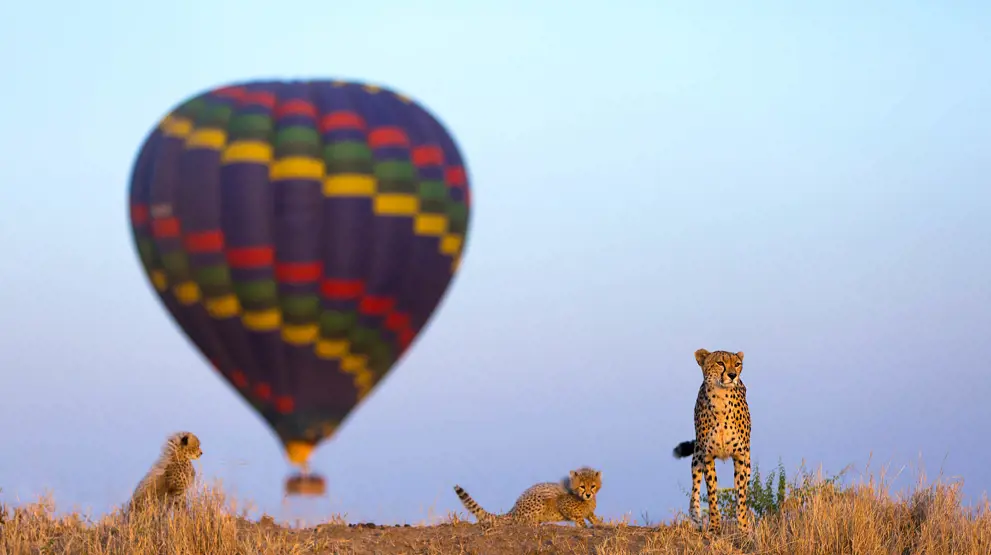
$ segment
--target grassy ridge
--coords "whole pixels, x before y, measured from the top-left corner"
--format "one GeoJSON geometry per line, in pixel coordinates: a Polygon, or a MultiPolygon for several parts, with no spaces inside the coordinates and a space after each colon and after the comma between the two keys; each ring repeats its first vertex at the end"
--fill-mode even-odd
{"type": "Polygon", "coordinates": [[[963,554],[986,555],[991,552],[991,508],[987,501],[973,508],[961,505],[960,483],[938,481],[927,485],[923,477],[912,491],[893,494],[881,478],[845,485],[838,475],[826,478],[801,471],[796,479],[787,482],[782,467],[762,478],[756,468],[750,490],[756,522],[753,531],[744,538],[731,530],[733,497],[728,489],[720,491],[717,498],[724,516],[724,533],[717,538],[697,533],[682,515],[658,526],[639,526],[620,521],[598,529],[580,529],[570,526],[506,527],[485,532],[452,513],[443,525],[402,527],[349,525],[337,516],[314,528],[284,528],[265,516],[258,522],[248,521],[218,486],[198,485],[188,511],[170,515],[148,513],[125,518],[117,511],[94,520],[78,514],[56,516],[51,498],[22,506],[0,508],[0,554],[57,553],[108,555],[139,554],[258,554],[346,553],[501,554],[541,553],[624,555],[636,553],[744,553],[813,555],[858,554],[963,554]]]}

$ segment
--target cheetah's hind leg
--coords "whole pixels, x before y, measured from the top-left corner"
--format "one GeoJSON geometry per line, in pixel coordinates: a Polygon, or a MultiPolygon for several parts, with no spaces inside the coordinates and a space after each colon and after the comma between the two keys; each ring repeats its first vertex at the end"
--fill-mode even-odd
{"type": "Polygon", "coordinates": [[[720,525],[721,517],[718,505],[718,485],[716,472],[715,459],[712,457],[705,457],[702,468],[705,481],[708,500],[709,520],[708,531],[713,534],[719,533],[720,525]]]}
{"type": "Polygon", "coordinates": [[[695,454],[692,460],[691,470],[692,474],[692,487],[690,500],[689,515],[691,521],[694,526],[700,530],[702,529],[703,525],[701,514],[701,489],[705,470],[701,455],[695,454]]]}
{"type": "Polygon", "coordinates": [[[735,480],[735,484],[737,492],[737,519],[738,531],[745,534],[749,529],[749,521],[750,511],[747,503],[748,499],[748,487],[751,473],[749,452],[743,452],[733,457],[735,480]]]}

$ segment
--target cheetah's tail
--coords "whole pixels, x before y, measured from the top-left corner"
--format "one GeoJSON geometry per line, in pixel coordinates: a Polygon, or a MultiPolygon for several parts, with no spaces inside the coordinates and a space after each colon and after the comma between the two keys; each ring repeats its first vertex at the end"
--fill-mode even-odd
{"type": "Polygon", "coordinates": [[[479,522],[492,522],[497,520],[497,516],[485,510],[463,489],[459,485],[455,485],[454,489],[465,508],[473,514],[479,522]]]}
{"type": "Polygon", "coordinates": [[[696,440],[692,440],[686,441],[680,443],[674,448],[673,453],[674,457],[678,458],[682,458],[694,455],[696,444],[696,440]]]}

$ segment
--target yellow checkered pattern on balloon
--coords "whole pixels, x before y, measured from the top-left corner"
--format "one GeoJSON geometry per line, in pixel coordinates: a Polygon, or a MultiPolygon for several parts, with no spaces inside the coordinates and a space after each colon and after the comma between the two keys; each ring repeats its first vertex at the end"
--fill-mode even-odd
{"type": "Polygon", "coordinates": [[[322,179],[324,195],[330,197],[368,197],[373,199],[373,211],[378,216],[404,216],[413,218],[413,232],[422,236],[435,236],[440,238],[439,251],[455,260],[451,271],[455,269],[463,244],[463,235],[448,231],[448,217],[443,214],[421,212],[419,198],[416,194],[378,192],[374,175],[356,174],[342,174],[326,176],[325,162],[318,158],[295,157],[273,160],[272,145],[262,141],[235,141],[228,145],[225,131],[214,128],[204,128],[194,129],[192,122],[187,118],[169,115],[159,125],[166,136],[184,139],[186,149],[205,148],[222,151],[223,164],[245,162],[266,164],[270,167],[270,180],[293,179],[322,179]]]}
{"type": "MultiPolygon", "coordinates": [[[[213,127],[196,128],[189,118],[170,114],[162,120],[159,126],[165,136],[182,139],[185,149],[206,149],[220,151],[222,164],[253,163],[266,165],[269,169],[269,180],[310,179],[322,181],[323,194],[328,197],[364,197],[372,199],[374,214],[381,216],[410,217],[413,221],[413,230],[417,235],[439,237],[439,252],[452,258],[451,273],[457,271],[463,244],[463,234],[449,232],[448,217],[444,214],[421,212],[419,195],[409,193],[378,192],[376,176],[363,174],[340,174],[327,176],[325,161],[318,158],[291,156],[275,160],[272,145],[264,141],[250,140],[236,140],[228,143],[226,131],[213,127]]],[[[203,299],[198,285],[193,281],[184,281],[172,286],[173,292],[181,304],[188,305],[203,302],[212,317],[220,319],[239,316],[248,329],[260,331],[282,328],[282,337],[293,345],[312,344],[319,337],[312,325],[304,329],[285,324],[278,309],[244,313],[236,296],[231,293],[217,298],[203,299]]],[[[164,272],[157,271],[151,276],[157,290],[167,290],[171,281],[164,272]]]]}
{"type": "Polygon", "coordinates": [[[323,190],[326,197],[364,197],[371,198],[373,202],[373,212],[380,216],[398,216],[411,217],[413,221],[413,230],[417,235],[440,237],[439,249],[441,253],[456,259],[462,250],[463,235],[449,232],[448,217],[443,214],[420,212],[420,200],[417,194],[407,193],[378,192],[375,176],[355,173],[328,176],[324,179],[323,190]]]}
{"type": "Polygon", "coordinates": [[[351,352],[351,342],[345,339],[332,339],[320,338],[316,344],[316,353],[319,358],[326,360],[338,360],[342,371],[351,375],[355,386],[358,392],[358,400],[363,399],[375,384],[375,375],[368,367],[368,359],[367,355],[356,354],[351,352]]]}

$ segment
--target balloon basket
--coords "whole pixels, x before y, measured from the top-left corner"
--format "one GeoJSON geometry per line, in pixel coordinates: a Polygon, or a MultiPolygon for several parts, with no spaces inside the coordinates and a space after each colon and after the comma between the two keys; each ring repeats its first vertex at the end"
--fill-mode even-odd
{"type": "Polygon", "coordinates": [[[324,478],[318,475],[308,474],[296,474],[287,479],[285,485],[285,492],[286,496],[321,496],[325,494],[326,490],[326,483],[324,478]]]}

